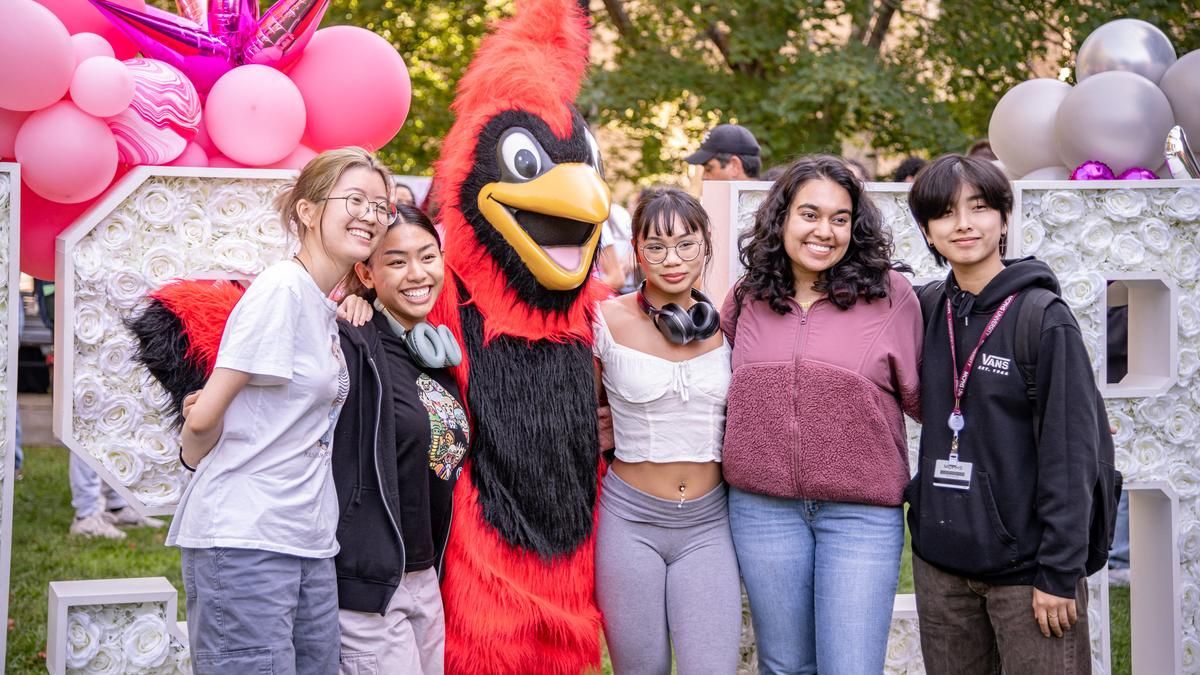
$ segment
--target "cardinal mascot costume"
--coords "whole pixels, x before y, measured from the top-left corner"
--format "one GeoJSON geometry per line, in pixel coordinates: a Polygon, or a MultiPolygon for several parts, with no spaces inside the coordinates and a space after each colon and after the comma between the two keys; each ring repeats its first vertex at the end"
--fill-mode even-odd
{"type": "Polygon", "coordinates": [[[588,19],[575,0],[518,0],[515,15],[499,24],[483,41],[459,86],[453,107],[456,117],[435,172],[446,242],[447,281],[432,320],[449,326],[464,347],[464,362],[456,371],[475,428],[468,462],[458,483],[442,587],[447,626],[446,663],[448,673],[574,674],[599,667],[600,615],[594,599],[594,536],[599,463],[591,322],[600,290],[589,274],[611,198],[602,177],[599,148],[573,103],[588,65],[588,19]]]}
{"type": "MultiPolygon", "coordinates": [[[[600,613],[595,603],[593,550],[599,475],[603,469],[598,450],[591,321],[602,291],[589,275],[610,201],[597,144],[573,104],[587,67],[589,39],[586,11],[574,0],[518,0],[516,12],[485,38],[458,87],[454,125],[445,140],[436,171],[441,222],[445,229],[447,281],[430,320],[448,326],[463,347],[464,358],[456,373],[474,428],[469,457],[457,485],[442,584],[446,621],[446,671],[453,674],[574,675],[599,668],[600,613]]],[[[243,290],[231,282],[182,281],[155,290],[145,310],[129,323],[140,342],[139,358],[171,394],[174,419],[178,424],[184,395],[201,388],[212,370],[225,322],[243,290]]]]}

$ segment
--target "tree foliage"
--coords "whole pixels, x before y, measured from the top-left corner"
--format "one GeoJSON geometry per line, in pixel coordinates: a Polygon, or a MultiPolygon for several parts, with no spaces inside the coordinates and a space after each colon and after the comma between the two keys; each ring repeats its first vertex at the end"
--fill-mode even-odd
{"type": "MultiPolygon", "coordinates": [[[[470,61],[480,40],[493,20],[512,9],[512,0],[333,0],[322,26],[342,24],[356,25],[376,32],[392,43],[404,58],[412,83],[413,98],[407,122],[395,139],[379,152],[381,156],[396,172],[403,174],[430,174],[440,151],[440,144],[454,119],[449,109],[454,97],[454,87],[470,61]]],[[[369,92],[363,92],[363,105],[370,105],[369,92]]]]}
{"type": "MultiPolygon", "coordinates": [[[[597,17],[619,35],[611,66],[597,69],[585,96],[604,124],[618,127],[641,142],[642,158],[637,174],[676,173],[679,159],[663,152],[661,137],[668,128],[685,128],[695,141],[712,120],[734,120],[751,128],[763,146],[766,163],[779,162],[805,152],[840,152],[847,139],[885,153],[937,153],[965,148],[972,139],[985,136],[991,109],[1008,88],[1033,76],[1055,76],[1070,63],[1080,42],[1094,27],[1125,14],[1128,4],[1122,0],[998,0],[991,2],[948,0],[603,0],[605,11],[597,17]],[[699,115],[708,123],[688,126],[699,115]]],[[[1200,35],[1194,29],[1200,16],[1195,0],[1148,0],[1138,4],[1138,16],[1167,31],[1180,55],[1200,46],[1200,35]]]]}
{"type": "MultiPolygon", "coordinates": [[[[1055,76],[1072,65],[1073,53],[1091,30],[1130,11],[1126,0],[750,0],[592,0],[596,33],[595,66],[579,103],[592,122],[616,130],[632,144],[635,161],[611,163],[630,178],[679,173],[680,146],[695,145],[705,129],[720,121],[736,121],[751,127],[763,146],[765,162],[775,163],[806,152],[841,152],[844,140],[885,153],[937,153],[965,148],[972,139],[985,136],[991,109],[1008,88],[1032,76],[1055,76]]],[[[394,44],[409,66],[414,95],[408,124],[381,154],[402,173],[429,173],[450,123],[454,87],[491,22],[512,11],[513,0],[334,0],[323,24],[352,24],[374,30],[394,44]]],[[[1200,46],[1200,2],[1196,0],[1140,0],[1136,15],[1164,29],[1181,55],[1200,46]]]]}

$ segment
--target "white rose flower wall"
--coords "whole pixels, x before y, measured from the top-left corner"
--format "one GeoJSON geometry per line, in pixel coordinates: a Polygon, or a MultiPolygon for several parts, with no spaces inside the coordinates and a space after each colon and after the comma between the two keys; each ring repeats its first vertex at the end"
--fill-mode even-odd
{"type": "MultiPolygon", "coordinates": [[[[1105,285],[1116,280],[1130,289],[1130,374],[1122,383],[1102,385],[1116,432],[1117,462],[1132,488],[1134,567],[1159,565],[1152,573],[1169,594],[1156,614],[1139,614],[1156,592],[1150,583],[1133,598],[1134,669],[1150,663],[1142,651],[1157,650],[1161,672],[1200,673],[1200,637],[1194,617],[1200,612],[1200,455],[1197,451],[1200,396],[1200,181],[1158,181],[1139,184],[1018,182],[1009,238],[1010,255],[1037,255],[1053,264],[1101,375],[1105,367],[1105,285]]],[[[188,478],[176,459],[178,437],[164,415],[166,394],[131,357],[131,338],[123,321],[140,306],[140,297],[173,278],[248,278],[288,254],[288,238],[269,204],[292,173],[284,171],[139,167],[58,240],[54,432],[144,514],[171,514],[188,478]]],[[[185,638],[173,621],[178,593],[164,578],[52,583],[47,662],[52,672],[190,673],[185,638]]],[[[0,163],[0,234],[11,242],[0,261],[0,343],[11,355],[0,368],[4,404],[0,418],[0,544],[0,610],[6,609],[11,502],[13,390],[7,363],[15,363],[17,166],[0,163]]],[[[715,269],[707,276],[711,294],[721,297],[736,274],[736,232],[750,223],[768,184],[753,182],[706,183],[704,201],[716,228],[715,269]]],[[[907,210],[905,186],[869,184],[900,251],[919,282],[942,277],[907,210]]],[[[887,672],[921,672],[919,634],[910,598],[897,597],[887,672]]],[[[1102,579],[1093,582],[1090,613],[1096,672],[1108,672],[1107,586],[1102,579]]],[[[916,451],[917,428],[910,424],[910,445],[916,451]]]]}

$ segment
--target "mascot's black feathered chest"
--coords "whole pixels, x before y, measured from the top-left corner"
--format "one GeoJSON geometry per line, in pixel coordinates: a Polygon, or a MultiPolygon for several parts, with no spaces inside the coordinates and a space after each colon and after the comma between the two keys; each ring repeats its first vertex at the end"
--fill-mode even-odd
{"type": "Polygon", "coordinates": [[[502,335],[484,344],[484,317],[467,301],[460,310],[469,375],[468,399],[474,422],[472,478],[478,490],[483,516],[508,543],[548,558],[573,551],[591,534],[597,486],[597,432],[593,358],[590,346],[582,342],[534,341],[502,335]]]}

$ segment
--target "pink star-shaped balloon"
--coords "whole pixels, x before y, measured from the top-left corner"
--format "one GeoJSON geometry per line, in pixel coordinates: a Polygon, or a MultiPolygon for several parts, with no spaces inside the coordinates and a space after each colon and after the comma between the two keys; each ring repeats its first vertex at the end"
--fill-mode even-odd
{"type": "Polygon", "coordinates": [[[227,70],[246,64],[262,64],[285,70],[296,60],[319,24],[331,0],[279,0],[260,17],[257,0],[206,0],[176,0],[181,16],[174,15],[148,5],[145,11],[132,10],[109,0],[90,0],[103,14],[137,44],[145,56],[167,62],[184,72],[201,93],[206,93],[227,70]]]}

